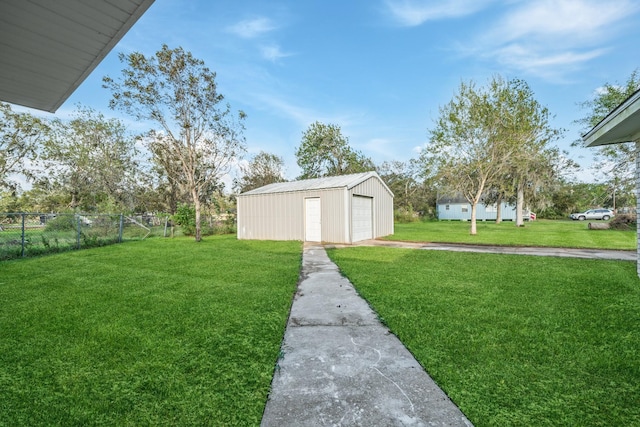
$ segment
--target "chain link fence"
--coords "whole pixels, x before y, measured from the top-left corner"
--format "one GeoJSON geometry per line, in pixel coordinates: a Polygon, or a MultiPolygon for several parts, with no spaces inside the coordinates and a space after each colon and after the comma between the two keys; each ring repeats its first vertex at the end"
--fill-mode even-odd
{"type": "Polygon", "coordinates": [[[163,235],[163,223],[167,219],[154,216],[144,216],[130,217],[120,214],[64,214],[28,213],[21,212],[17,213],[0,213],[0,260],[5,260],[100,246],[122,242],[126,240],[141,240],[153,234],[163,235]]]}

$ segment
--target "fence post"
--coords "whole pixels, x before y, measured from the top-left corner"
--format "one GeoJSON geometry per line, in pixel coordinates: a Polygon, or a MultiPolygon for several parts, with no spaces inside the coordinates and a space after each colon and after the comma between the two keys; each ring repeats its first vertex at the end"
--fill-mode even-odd
{"type": "Polygon", "coordinates": [[[77,249],[79,249],[81,248],[80,244],[81,238],[81,222],[80,217],[77,213],[73,216],[76,218],[77,222],[77,235],[76,237],[77,249]]]}
{"type": "Polygon", "coordinates": [[[26,213],[22,212],[21,215],[21,220],[22,218],[21,225],[21,257],[25,257],[25,244],[26,236],[25,223],[26,213]]]}
{"type": "Polygon", "coordinates": [[[119,229],[119,233],[118,242],[121,243],[122,243],[123,239],[123,231],[124,221],[124,217],[123,213],[120,214],[119,229]]]}

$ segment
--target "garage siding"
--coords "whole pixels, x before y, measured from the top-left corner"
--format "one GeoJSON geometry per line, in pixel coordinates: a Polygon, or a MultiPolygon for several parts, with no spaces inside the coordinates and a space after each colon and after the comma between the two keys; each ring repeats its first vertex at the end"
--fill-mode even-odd
{"type": "MultiPolygon", "coordinates": [[[[322,219],[321,232],[323,242],[342,243],[353,243],[352,215],[352,200],[354,196],[364,196],[372,199],[372,236],[377,237],[393,234],[393,195],[374,172],[362,174],[364,180],[350,188],[346,183],[358,179],[359,175],[336,177],[342,185],[326,188],[298,189],[307,181],[275,184],[276,189],[285,188],[294,188],[290,191],[273,191],[261,192],[259,190],[239,195],[237,199],[237,235],[239,239],[274,240],[305,240],[305,198],[319,197],[321,201],[321,215],[322,219]]],[[[329,181],[335,178],[323,178],[329,181]]]]}
{"type": "Polygon", "coordinates": [[[274,240],[305,240],[305,198],[316,197],[321,197],[322,235],[322,240],[329,242],[345,242],[344,233],[345,208],[343,195],[346,189],[329,189],[312,191],[248,195],[238,197],[238,239],[274,240]]]}

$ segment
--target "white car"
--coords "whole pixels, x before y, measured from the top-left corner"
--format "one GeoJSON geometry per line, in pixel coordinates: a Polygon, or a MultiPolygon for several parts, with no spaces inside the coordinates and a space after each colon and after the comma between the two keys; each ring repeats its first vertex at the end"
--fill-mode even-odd
{"type": "Polygon", "coordinates": [[[588,210],[582,213],[572,213],[570,216],[571,219],[576,220],[592,220],[590,219],[599,220],[608,220],[615,215],[613,211],[609,209],[605,209],[594,209],[588,210]]]}

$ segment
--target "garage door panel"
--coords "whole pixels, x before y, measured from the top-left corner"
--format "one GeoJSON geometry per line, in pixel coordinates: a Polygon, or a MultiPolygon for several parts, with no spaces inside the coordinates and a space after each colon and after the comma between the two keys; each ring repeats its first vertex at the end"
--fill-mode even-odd
{"type": "Polygon", "coordinates": [[[353,235],[352,240],[354,242],[371,239],[373,238],[373,199],[369,197],[357,196],[353,196],[352,201],[352,225],[353,235]]]}

